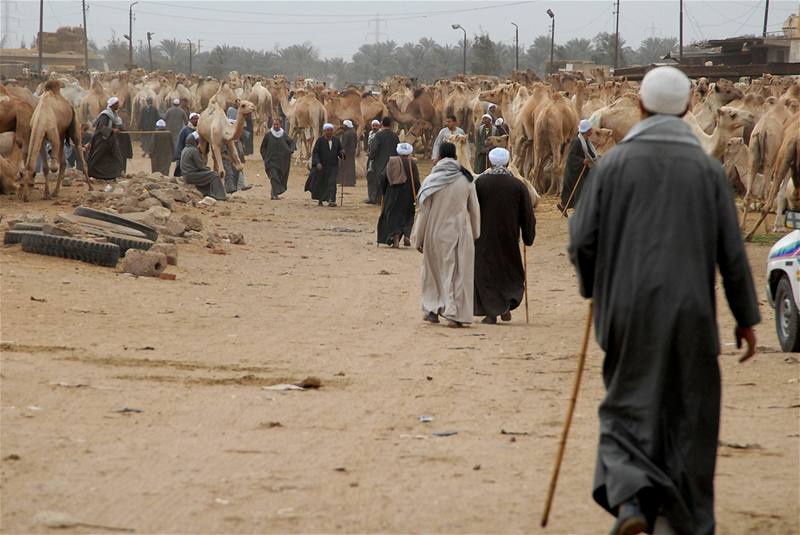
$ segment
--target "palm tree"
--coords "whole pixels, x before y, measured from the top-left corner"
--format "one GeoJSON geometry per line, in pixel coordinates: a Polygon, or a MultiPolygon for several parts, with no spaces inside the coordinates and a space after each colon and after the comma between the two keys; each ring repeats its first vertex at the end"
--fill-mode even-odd
{"type": "Polygon", "coordinates": [[[555,55],[558,59],[565,60],[590,60],[592,53],[592,43],[590,39],[574,38],[561,45],[557,46],[555,51],[555,55]]]}
{"type": "Polygon", "coordinates": [[[178,40],[173,38],[174,39],[162,39],[159,43],[156,49],[161,51],[166,57],[171,68],[177,68],[176,64],[181,53],[182,45],[178,40]]]}
{"type": "Polygon", "coordinates": [[[642,41],[636,55],[636,61],[640,64],[647,64],[659,62],[663,56],[674,49],[677,45],[677,39],[673,37],[662,38],[652,37],[642,41]]]}

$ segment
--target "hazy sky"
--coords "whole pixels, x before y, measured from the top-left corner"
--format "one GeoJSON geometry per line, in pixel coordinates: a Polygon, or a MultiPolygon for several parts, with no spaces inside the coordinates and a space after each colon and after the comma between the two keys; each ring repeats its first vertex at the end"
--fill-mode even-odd
{"type": "MultiPolygon", "coordinates": [[[[201,51],[220,44],[266,49],[308,41],[319,49],[323,57],[351,57],[361,44],[375,41],[375,17],[380,16],[379,38],[400,43],[430,37],[441,43],[458,44],[462,34],[449,26],[454,23],[463,24],[469,35],[485,30],[496,40],[513,42],[514,30],[511,21],[520,25],[520,44],[526,47],[537,35],[549,34],[549,19],[545,12],[550,7],[556,14],[556,43],[576,37],[590,38],[601,31],[614,32],[613,0],[568,1],[473,1],[465,0],[420,2],[387,0],[355,1],[227,1],[141,0],[134,8],[134,38],[144,40],[146,31],[155,32],[155,40],[170,38],[200,40],[201,51]]],[[[687,1],[685,5],[685,42],[751,33],[762,33],[764,0],[687,1]]],[[[641,40],[651,36],[678,36],[678,1],[642,1],[620,0],[620,32],[628,44],[636,47],[641,40]]],[[[102,45],[115,33],[119,36],[128,32],[128,1],[87,0],[89,38],[102,45]]],[[[18,46],[23,37],[29,45],[38,30],[38,0],[15,1],[0,0],[1,17],[7,18],[10,46],[18,46]]],[[[81,0],[44,0],[44,31],[53,31],[60,26],[81,24],[81,0]]],[[[771,0],[770,6],[769,31],[779,31],[786,17],[797,10],[800,2],[771,0]]]]}

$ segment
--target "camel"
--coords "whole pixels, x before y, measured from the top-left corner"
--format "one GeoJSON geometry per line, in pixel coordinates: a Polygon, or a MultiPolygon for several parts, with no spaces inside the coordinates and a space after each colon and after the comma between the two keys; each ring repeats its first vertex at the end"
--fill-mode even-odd
{"type": "Polygon", "coordinates": [[[5,83],[5,89],[10,96],[16,97],[26,102],[31,105],[31,108],[35,108],[38,102],[38,98],[26,87],[22,86],[18,86],[14,80],[7,80],[5,83]]]}
{"type": "Polygon", "coordinates": [[[433,125],[427,120],[418,117],[417,115],[400,110],[395,102],[391,100],[387,102],[387,109],[388,113],[398,125],[401,128],[407,129],[405,133],[409,143],[416,146],[418,142],[423,152],[427,152],[429,147],[433,131],[433,125]]]}
{"type": "Polygon", "coordinates": [[[699,141],[704,151],[711,157],[721,160],[727,145],[728,140],[736,135],[737,130],[753,123],[753,117],[749,112],[727,106],[722,106],[717,111],[716,125],[711,135],[706,134],[700,126],[694,114],[687,112],[683,118],[699,141]]]}
{"type": "Polygon", "coordinates": [[[609,105],[602,108],[593,113],[589,119],[594,129],[601,128],[607,128],[613,132],[614,141],[618,143],[641,118],[641,112],[639,106],[639,100],[637,95],[629,93],[624,95],[609,105]]]}
{"type": "Polygon", "coordinates": [[[34,107],[25,100],[21,99],[10,94],[4,85],[0,84],[0,132],[14,132],[15,142],[22,150],[23,158],[27,153],[27,149],[30,136],[30,130],[31,118],[33,114],[34,107]]]}
{"type": "Polygon", "coordinates": [[[11,131],[0,134],[0,194],[10,194],[16,191],[15,179],[22,159],[21,152],[17,143],[16,144],[15,132],[11,131]]]}
{"type": "Polygon", "coordinates": [[[288,96],[288,88],[285,81],[279,87],[279,91],[281,107],[287,118],[289,135],[294,138],[298,146],[305,149],[304,153],[298,154],[298,158],[309,157],[313,141],[320,136],[322,124],[327,120],[327,113],[323,105],[316,97],[314,93],[310,93],[303,89],[295,90],[295,100],[290,102],[288,96]]]}
{"type": "Polygon", "coordinates": [[[550,95],[549,102],[545,104],[537,114],[534,132],[533,164],[532,181],[539,191],[546,191],[550,194],[558,194],[560,187],[560,178],[563,173],[564,152],[571,141],[577,134],[578,117],[569,99],[562,92],[557,92],[550,95]],[[553,177],[547,185],[543,177],[545,163],[552,158],[553,177]]]}
{"type": "Polygon", "coordinates": [[[699,102],[698,106],[695,106],[692,111],[703,131],[710,134],[713,130],[719,108],[737,99],[741,99],[743,95],[742,91],[735,87],[733,83],[723,78],[709,86],[709,91],[705,98],[699,102]]]}
{"type": "Polygon", "coordinates": [[[388,114],[386,106],[376,97],[369,93],[362,94],[354,88],[350,87],[340,93],[329,98],[324,106],[328,120],[340,122],[349,119],[355,124],[357,136],[361,138],[367,122],[388,114]]]}
{"type": "Polygon", "coordinates": [[[260,133],[266,129],[266,123],[270,121],[273,116],[273,101],[271,92],[262,85],[261,81],[257,81],[252,87],[247,98],[247,99],[253,103],[255,107],[254,118],[256,133],[260,133]]]}
{"type": "MultiPolygon", "coordinates": [[[[25,203],[29,200],[28,190],[33,184],[37,154],[42,154],[42,161],[48,163],[50,172],[58,172],[57,182],[52,195],[58,196],[66,166],[63,151],[65,140],[69,139],[73,145],[81,162],[88,189],[92,189],[81,143],[80,124],[76,112],[65,98],[60,95],[61,83],[56,80],[51,80],[46,83],[44,92],[32,114],[30,139],[24,167],[17,177],[22,183],[19,194],[25,203]],[[45,139],[51,143],[50,150],[46,150],[45,139]]],[[[45,179],[43,199],[50,199],[47,169],[44,169],[45,179]]]]}
{"type": "Polygon", "coordinates": [[[456,148],[456,158],[460,165],[466,169],[472,174],[475,174],[472,165],[472,156],[471,154],[467,136],[462,134],[454,134],[447,137],[447,141],[454,144],[456,148]]]}
{"type": "Polygon", "coordinates": [[[614,140],[613,133],[610,129],[604,128],[599,128],[595,129],[592,129],[592,133],[589,138],[595,148],[598,155],[602,155],[606,153],[616,145],[616,141],[614,140]]]}
{"type": "Polygon", "coordinates": [[[468,89],[465,83],[459,82],[454,82],[449,84],[451,90],[444,100],[444,107],[443,112],[444,116],[454,115],[460,127],[469,135],[474,128],[473,121],[474,110],[473,105],[473,100],[475,97],[468,89]]]}
{"type": "Polygon", "coordinates": [[[240,101],[235,124],[231,125],[226,115],[226,109],[219,106],[216,96],[211,101],[208,107],[200,115],[197,126],[197,131],[201,137],[199,148],[202,154],[206,155],[210,149],[213,159],[214,169],[224,181],[225,171],[222,162],[221,150],[223,145],[228,146],[228,153],[232,156],[234,168],[238,171],[242,169],[243,165],[238,156],[238,152],[233,143],[241,137],[247,116],[251,115],[256,108],[250,101],[244,100],[240,101]]]}
{"type": "Polygon", "coordinates": [[[219,91],[221,84],[215,79],[211,77],[206,77],[198,82],[196,93],[201,109],[206,109],[212,97],[219,91]]]}
{"type": "Polygon", "coordinates": [[[745,195],[749,189],[760,198],[763,196],[763,175],[758,175],[761,179],[759,184],[751,183],[751,175],[749,173],[749,161],[748,148],[742,137],[734,137],[728,140],[723,159],[723,168],[731,186],[737,195],[745,195]]]}
{"type": "Polygon", "coordinates": [[[104,88],[99,78],[95,77],[92,82],[89,92],[85,95],[81,101],[80,107],[82,114],[82,122],[92,122],[106,106],[109,97],[104,88]]]}

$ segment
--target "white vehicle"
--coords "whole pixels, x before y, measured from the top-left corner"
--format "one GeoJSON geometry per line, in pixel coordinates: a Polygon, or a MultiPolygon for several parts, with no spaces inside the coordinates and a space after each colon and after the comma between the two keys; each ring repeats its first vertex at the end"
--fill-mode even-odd
{"type": "Polygon", "coordinates": [[[792,230],[771,248],[768,258],[767,297],[770,304],[774,309],[777,335],[783,351],[792,352],[800,352],[800,314],[797,309],[800,301],[800,229],[800,211],[788,211],[786,215],[786,227],[792,230]]]}

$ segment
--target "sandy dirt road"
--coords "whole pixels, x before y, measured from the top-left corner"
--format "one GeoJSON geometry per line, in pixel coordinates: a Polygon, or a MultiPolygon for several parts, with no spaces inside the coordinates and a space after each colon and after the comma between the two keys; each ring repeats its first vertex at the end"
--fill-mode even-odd
{"type": "MultiPolygon", "coordinates": [[[[530,325],[519,310],[511,324],[455,330],[423,323],[418,309],[420,256],[411,249],[376,248],[373,234],[379,210],[359,202],[367,195],[363,184],[347,191],[343,208],[319,208],[302,193],[302,173],[293,173],[286,200],[271,202],[259,160],[247,162],[248,179],[258,186],[228,204],[230,215],[201,214],[208,227],[243,232],[248,243],[217,256],[197,242],[181,246],[176,281],[127,277],[112,269],[24,253],[17,246],[0,249],[2,357],[0,419],[2,533],[37,533],[48,529],[33,522],[38,511],[60,511],[85,522],[133,528],[139,533],[372,532],[545,533],[605,534],[612,520],[591,501],[602,354],[593,341],[549,529],[540,531],[538,524],[572,382],[586,309],[565,253],[567,228],[547,199],[539,213],[536,245],[529,251],[530,325]],[[261,387],[312,375],[323,379],[319,391],[274,392],[261,387]],[[420,423],[421,414],[434,417],[431,423],[420,423]],[[143,412],[119,413],[126,406],[143,412]],[[441,438],[434,432],[458,432],[441,438]]],[[[800,472],[798,358],[779,352],[771,311],[762,300],[763,323],[758,330],[761,354],[745,365],[736,364],[732,317],[721,301],[723,412],[717,476],[717,514],[720,534],[797,534],[800,472]]],[[[26,205],[2,198],[0,212],[5,216],[26,210],[51,215],[71,208],[39,200],[26,205]]],[[[768,246],[750,245],[748,249],[760,294],[768,246]]],[[[79,184],[65,190],[64,199],[74,199],[85,189],[79,184]]],[[[147,162],[137,158],[129,168],[143,169],[147,162]]],[[[78,526],[73,532],[99,531],[78,526]]]]}

